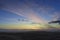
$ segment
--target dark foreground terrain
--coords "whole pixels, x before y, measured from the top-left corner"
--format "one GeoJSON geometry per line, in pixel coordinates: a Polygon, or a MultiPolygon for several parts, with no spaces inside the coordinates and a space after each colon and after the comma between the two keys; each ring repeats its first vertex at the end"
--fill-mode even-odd
{"type": "Polygon", "coordinates": [[[52,32],[40,31],[29,31],[27,32],[0,32],[0,40],[60,40],[60,32],[52,32]]]}

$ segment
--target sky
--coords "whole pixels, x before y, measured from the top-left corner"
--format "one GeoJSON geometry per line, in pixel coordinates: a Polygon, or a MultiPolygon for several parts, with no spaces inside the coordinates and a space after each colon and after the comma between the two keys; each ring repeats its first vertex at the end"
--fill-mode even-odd
{"type": "Polygon", "coordinates": [[[34,29],[34,28],[38,29],[41,27],[39,26],[43,26],[40,24],[43,24],[44,24],[43,27],[44,25],[44,28],[46,28],[48,27],[45,27],[45,25],[46,24],[51,21],[60,20],[60,0],[0,0],[0,28],[5,29],[3,28],[8,28],[6,29],[10,28],[14,29],[13,28],[17,29],[15,28],[19,29],[24,28],[30,29],[29,28],[34,29]],[[26,25],[27,27],[25,27],[26,25]],[[33,25],[33,23],[34,23],[34,24],[33,25]],[[37,23],[37,24],[36,25],[36,23],[37,23]],[[38,23],[39,23],[39,24],[38,25],[38,23]],[[23,25],[24,25],[24,26],[23,27],[23,25]],[[30,27],[28,27],[28,26],[29,26],[30,27]]]}

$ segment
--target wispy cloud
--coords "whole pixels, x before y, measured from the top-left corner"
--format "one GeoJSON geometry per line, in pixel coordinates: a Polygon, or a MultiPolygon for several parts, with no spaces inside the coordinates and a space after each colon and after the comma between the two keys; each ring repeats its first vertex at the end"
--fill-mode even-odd
{"type": "Polygon", "coordinates": [[[43,19],[38,17],[34,11],[31,7],[28,7],[30,6],[25,4],[19,5],[15,3],[15,5],[11,4],[5,4],[4,10],[6,10],[14,13],[15,14],[26,17],[27,18],[34,21],[35,22],[44,23],[45,19],[43,22],[43,19]]]}
{"type": "MultiPolygon", "coordinates": [[[[24,2],[15,1],[13,2],[9,2],[9,0],[6,4],[6,0],[4,4],[5,6],[4,5],[3,9],[14,13],[15,14],[22,16],[34,21],[35,22],[42,23],[46,23],[47,21],[42,17],[35,14],[39,14],[38,12],[40,12],[40,14],[46,15],[48,15],[48,17],[54,18],[50,16],[52,15],[48,12],[50,12],[53,13],[51,12],[55,10],[55,9],[49,6],[41,5],[37,4],[34,2],[30,2],[27,0],[24,2]],[[34,10],[35,8],[36,10],[37,11],[34,10]],[[33,10],[33,8],[34,8],[34,9],[33,10]]],[[[54,14],[54,16],[55,16],[55,15],[54,14]]]]}
{"type": "Polygon", "coordinates": [[[51,19],[50,21],[53,21],[60,20],[60,12],[55,11],[55,13],[54,11],[52,15],[50,15],[51,19]]]}

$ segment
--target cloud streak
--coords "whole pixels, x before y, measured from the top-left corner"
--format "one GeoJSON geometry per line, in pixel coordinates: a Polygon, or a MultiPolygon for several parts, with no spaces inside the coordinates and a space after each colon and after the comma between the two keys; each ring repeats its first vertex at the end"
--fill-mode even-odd
{"type": "Polygon", "coordinates": [[[19,5],[15,3],[15,5],[13,4],[8,3],[10,4],[5,4],[5,7],[3,9],[14,13],[15,14],[22,16],[34,21],[34,22],[39,23],[44,23],[45,19],[44,21],[43,19],[38,17],[32,8],[28,7],[30,6],[25,4],[19,5]]]}
{"type": "MultiPolygon", "coordinates": [[[[11,12],[20,16],[22,16],[34,21],[34,22],[37,22],[37,23],[47,23],[47,21],[45,19],[43,19],[43,17],[39,16],[37,14],[39,14],[38,12],[40,12],[40,14],[42,14],[42,15],[48,15],[48,17],[54,18],[53,17],[51,17],[52,15],[51,14],[49,15],[49,12],[51,12],[52,13],[52,11],[54,11],[55,9],[52,8],[50,6],[38,5],[38,4],[36,4],[35,2],[30,2],[26,0],[25,2],[19,2],[19,1],[10,2],[9,1],[7,3],[4,3],[5,6],[3,7],[3,9],[11,12]],[[34,10],[34,9],[36,9],[34,10]],[[35,11],[36,10],[36,11],[35,11]]],[[[5,1],[6,2],[6,1],[5,1]]],[[[3,2],[2,2],[3,3],[3,2]]],[[[55,15],[54,15],[55,16],[55,15]]]]}

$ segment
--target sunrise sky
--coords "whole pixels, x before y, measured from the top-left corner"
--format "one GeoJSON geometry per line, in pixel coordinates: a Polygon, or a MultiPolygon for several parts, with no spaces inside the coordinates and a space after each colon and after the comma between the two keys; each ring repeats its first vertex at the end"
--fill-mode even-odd
{"type": "MultiPolygon", "coordinates": [[[[39,29],[44,28],[42,29],[46,28],[50,28],[46,25],[50,25],[47,23],[53,20],[60,20],[60,0],[0,0],[0,29],[39,29]]],[[[54,25],[52,26],[56,27],[56,24],[52,24],[51,26],[54,25]]],[[[58,23],[57,25],[59,26],[58,23]]]]}

